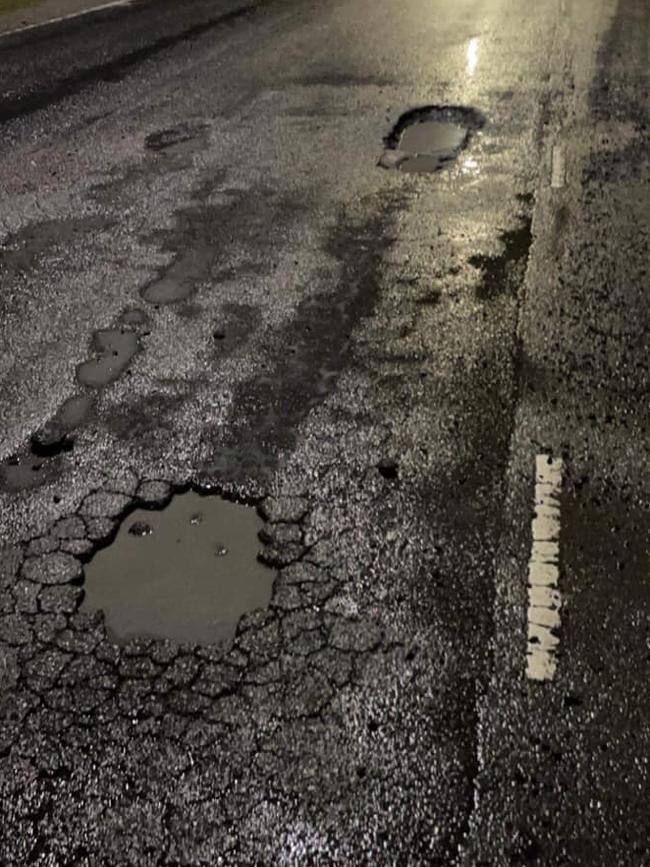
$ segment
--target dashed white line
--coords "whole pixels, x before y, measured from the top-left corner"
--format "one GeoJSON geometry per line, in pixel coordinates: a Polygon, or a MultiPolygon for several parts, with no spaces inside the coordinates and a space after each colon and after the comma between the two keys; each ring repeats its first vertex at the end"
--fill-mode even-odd
{"type": "Polygon", "coordinates": [[[532,547],[528,570],[528,607],[527,678],[539,681],[553,680],[557,665],[556,653],[560,642],[557,633],[561,623],[560,612],[562,601],[558,587],[559,579],[560,496],[562,484],[563,461],[539,454],[536,459],[535,488],[535,513],[532,523],[532,547]]]}
{"type": "Polygon", "coordinates": [[[566,169],[564,149],[561,145],[555,145],[552,150],[551,185],[552,189],[559,189],[563,187],[565,183],[566,173],[566,169]]]}

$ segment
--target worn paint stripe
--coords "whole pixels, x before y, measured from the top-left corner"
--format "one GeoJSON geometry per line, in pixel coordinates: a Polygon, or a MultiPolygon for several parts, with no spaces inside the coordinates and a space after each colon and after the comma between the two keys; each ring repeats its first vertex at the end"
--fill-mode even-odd
{"type": "Polygon", "coordinates": [[[562,603],[559,587],[559,541],[561,524],[560,511],[560,497],[562,484],[563,460],[544,455],[537,455],[535,467],[535,510],[531,528],[532,538],[531,554],[528,566],[528,595],[527,678],[539,681],[550,681],[555,676],[557,665],[556,655],[559,644],[558,631],[561,624],[560,612],[562,603]]]}
{"type": "Polygon", "coordinates": [[[551,187],[554,189],[560,189],[565,185],[566,170],[564,150],[560,144],[553,147],[552,154],[551,187]]]}

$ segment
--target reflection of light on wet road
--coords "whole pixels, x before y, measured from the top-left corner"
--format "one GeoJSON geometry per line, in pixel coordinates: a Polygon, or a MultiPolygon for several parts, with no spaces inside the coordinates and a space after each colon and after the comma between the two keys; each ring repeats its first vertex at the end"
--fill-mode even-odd
{"type": "Polygon", "coordinates": [[[466,52],[466,63],[468,75],[472,76],[476,70],[478,62],[478,56],[479,40],[476,36],[469,41],[466,52]]]}
{"type": "Polygon", "coordinates": [[[462,161],[461,165],[461,169],[463,174],[474,175],[479,175],[479,165],[477,160],[473,158],[469,157],[462,161]]]}

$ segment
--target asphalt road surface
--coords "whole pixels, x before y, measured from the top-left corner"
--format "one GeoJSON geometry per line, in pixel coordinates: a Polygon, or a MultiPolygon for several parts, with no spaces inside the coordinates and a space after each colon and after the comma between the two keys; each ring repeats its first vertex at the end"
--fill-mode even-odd
{"type": "Polygon", "coordinates": [[[641,867],[650,863],[650,451],[650,257],[650,11],[646,0],[194,0],[182,4],[162,1],[0,41],[0,679],[0,863],[3,867],[385,865],[641,867]],[[149,631],[122,640],[84,598],[84,571],[134,507],[159,505],[190,486],[260,508],[264,559],[277,571],[269,606],[244,615],[230,644],[183,642],[149,631]],[[470,134],[442,171],[422,174],[377,166],[403,113],[422,106],[455,106],[470,134]]]}

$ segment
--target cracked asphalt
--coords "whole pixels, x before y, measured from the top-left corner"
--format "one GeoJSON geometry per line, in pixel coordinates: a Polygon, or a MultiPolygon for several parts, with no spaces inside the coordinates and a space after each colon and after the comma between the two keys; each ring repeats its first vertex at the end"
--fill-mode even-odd
{"type": "Polygon", "coordinates": [[[478,867],[629,867],[650,864],[648,759],[650,746],[650,464],[648,246],[650,215],[650,14],[645,0],[320,0],[160,0],[0,40],[0,866],[177,867],[332,865],[478,867]],[[231,642],[181,644],[153,634],[118,641],[99,612],[83,607],[85,566],[136,508],[163,508],[174,493],[191,489],[254,506],[263,520],[259,558],[277,572],[269,607],[243,615],[231,642]],[[536,456],[562,459],[559,585],[562,602],[556,677],[543,683],[526,679],[528,577],[536,456]],[[429,105],[477,119],[463,149],[437,173],[407,173],[379,166],[406,113],[429,105]]]}

